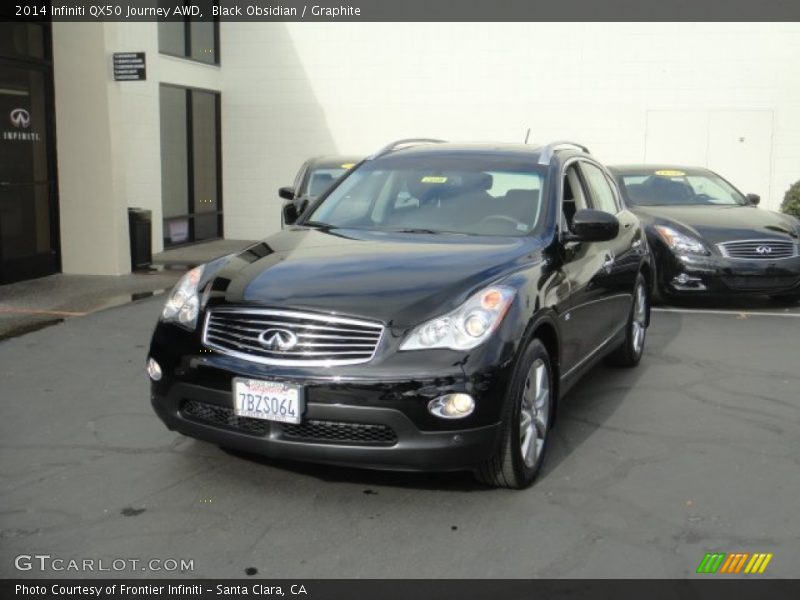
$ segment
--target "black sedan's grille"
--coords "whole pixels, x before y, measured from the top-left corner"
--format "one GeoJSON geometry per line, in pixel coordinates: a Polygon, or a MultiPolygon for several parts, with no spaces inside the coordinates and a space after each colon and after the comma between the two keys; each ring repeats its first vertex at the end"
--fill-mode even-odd
{"type": "Polygon", "coordinates": [[[307,422],[299,424],[290,424],[284,423],[280,425],[285,439],[303,440],[317,442],[326,442],[336,444],[374,445],[393,445],[398,442],[394,430],[387,426],[378,424],[366,424],[313,420],[307,422]]]}
{"type": "Polygon", "coordinates": [[[370,361],[374,355],[383,333],[383,326],[379,323],[330,315],[286,310],[261,309],[242,307],[223,307],[210,310],[207,316],[203,332],[203,341],[205,345],[222,353],[265,364],[309,366],[332,366],[364,363],[370,361]]]}
{"type": "Polygon", "coordinates": [[[798,277],[792,277],[780,276],[774,277],[755,276],[751,277],[722,277],[723,283],[732,289],[746,291],[762,291],[766,292],[779,290],[780,291],[790,288],[798,283],[798,277]]]}
{"type": "Polygon", "coordinates": [[[798,256],[798,247],[796,243],[788,240],[746,240],[742,241],[734,241],[722,243],[718,245],[721,252],[726,257],[735,259],[756,260],[770,260],[791,258],[798,256]]]}
{"type": "MultiPolygon", "coordinates": [[[[347,445],[390,446],[397,443],[397,436],[394,430],[386,425],[317,420],[310,420],[299,424],[275,423],[280,428],[281,438],[286,440],[347,445]]],[[[232,408],[186,399],[181,406],[181,413],[187,419],[264,437],[270,432],[271,421],[236,416],[232,408]]]]}

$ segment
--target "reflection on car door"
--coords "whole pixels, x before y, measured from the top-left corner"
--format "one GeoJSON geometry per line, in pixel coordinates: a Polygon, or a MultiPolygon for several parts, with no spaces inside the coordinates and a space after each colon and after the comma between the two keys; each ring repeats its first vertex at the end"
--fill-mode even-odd
{"type": "Polygon", "coordinates": [[[643,244],[636,217],[623,208],[615,186],[602,168],[586,160],[580,160],[579,164],[586,188],[589,194],[589,201],[591,208],[613,214],[620,222],[619,233],[615,239],[596,244],[596,249],[603,257],[604,268],[595,275],[594,283],[605,290],[607,301],[601,316],[604,320],[601,335],[605,339],[614,335],[627,321],[640,260],[640,251],[643,244]]]}
{"type": "MultiPolygon", "coordinates": [[[[607,267],[602,249],[603,243],[570,241],[561,245],[561,268],[570,289],[570,296],[560,316],[562,336],[562,360],[565,374],[576,367],[601,344],[607,328],[606,323],[610,317],[605,307],[609,294],[603,277],[607,267]]],[[[586,187],[579,173],[576,161],[566,167],[562,182],[562,231],[570,231],[573,216],[577,211],[589,207],[586,187]]]]}

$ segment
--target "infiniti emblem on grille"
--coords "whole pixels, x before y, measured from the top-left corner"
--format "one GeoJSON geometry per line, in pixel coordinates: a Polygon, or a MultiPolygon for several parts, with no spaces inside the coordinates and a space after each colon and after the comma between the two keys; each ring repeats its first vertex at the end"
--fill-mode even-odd
{"type": "Polygon", "coordinates": [[[772,248],[769,246],[763,245],[756,247],[756,252],[760,255],[772,254],[772,248]]]}
{"type": "Polygon", "coordinates": [[[258,341],[269,350],[278,351],[286,351],[290,350],[296,346],[298,342],[297,336],[292,332],[286,329],[276,328],[270,328],[261,333],[258,338],[258,341]]]}

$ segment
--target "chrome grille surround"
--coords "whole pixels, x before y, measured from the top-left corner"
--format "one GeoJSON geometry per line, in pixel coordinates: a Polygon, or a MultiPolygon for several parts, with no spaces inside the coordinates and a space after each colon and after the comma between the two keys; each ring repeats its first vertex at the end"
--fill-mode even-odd
{"type": "Polygon", "coordinates": [[[202,341],[205,346],[223,354],[262,364],[285,366],[332,366],[362,364],[372,360],[383,336],[384,326],[378,322],[341,317],[334,315],[287,310],[240,307],[221,307],[210,309],[206,314],[202,334],[202,341]],[[297,345],[289,350],[271,349],[259,342],[259,337],[269,329],[289,330],[297,337],[297,345]]]}
{"type": "Polygon", "coordinates": [[[731,241],[717,244],[717,247],[722,255],[727,258],[743,260],[776,260],[794,258],[800,256],[800,245],[796,242],[788,240],[764,239],[747,240],[731,241]],[[759,252],[759,248],[769,248],[770,252],[759,252]]]}

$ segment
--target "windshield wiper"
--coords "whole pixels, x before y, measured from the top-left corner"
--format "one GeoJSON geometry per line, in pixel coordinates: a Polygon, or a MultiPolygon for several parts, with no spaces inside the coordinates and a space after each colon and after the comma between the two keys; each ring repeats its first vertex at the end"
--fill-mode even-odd
{"type": "Polygon", "coordinates": [[[303,223],[297,224],[305,227],[309,227],[323,229],[336,229],[336,226],[327,223],[316,221],[307,221],[303,223]]]}
{"type": "Polygon", "coordinates": [[[406,228],[402,229],[390,229],[385,231],[400,233],[409,233],[432,234],[439,234],[445,232],[430,229],[422,228],[406,228]]]}

